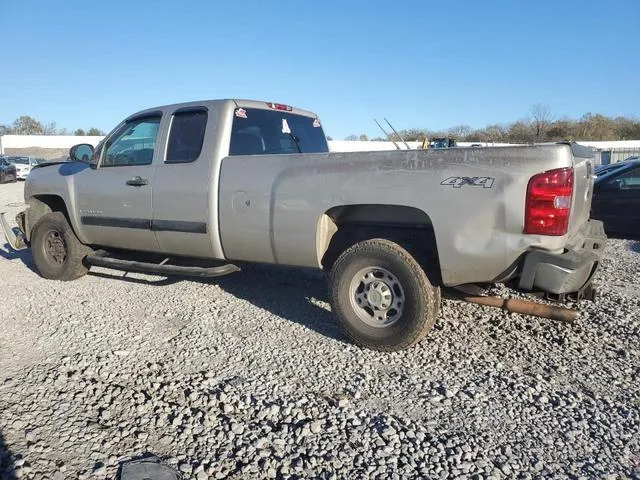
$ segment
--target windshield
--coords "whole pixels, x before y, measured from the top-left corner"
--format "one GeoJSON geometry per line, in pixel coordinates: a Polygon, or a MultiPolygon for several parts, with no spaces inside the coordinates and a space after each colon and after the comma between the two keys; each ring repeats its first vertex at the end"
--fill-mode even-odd
{"type": "Polygon", "coordinates": [[[249,109],[236,108],[232,129],[230,148],[230,155],[284,154],[295,153],[328,153],[328,145],[322,128],[318,120],[314,118],[278,110],[249,109]]]}
{"type": "Polygon", "coordinates": [[[29,159],[26,157],[8,157],[7,160],[11,163],[18,164],[29,165],[29,159]]]}

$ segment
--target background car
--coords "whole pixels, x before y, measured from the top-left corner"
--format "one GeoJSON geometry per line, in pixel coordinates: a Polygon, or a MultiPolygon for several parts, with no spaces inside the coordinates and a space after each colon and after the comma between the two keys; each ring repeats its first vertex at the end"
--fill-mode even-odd
{"type": "Polygon", "coordinates": [[[17,174],[17,178],[25,181],[33,166],[38,165],[37,159],[31,157],[21,156],[7,156],[6,159],[16,167],[17,174]]]}
{"type": "Polygon", "coordinates": [[[592,204],[591,217],[603,221],[605,230],[607,234],[611,233],[620,236],[627,236],[633,238],[640,238],[640,157],[633,157],[621,162],[617,163],[615,168],[610,168],[596,173],[597,177],[595,181],[594,192],[592,204]]]}
{"type": "Polygon", "coordinates": [[[4,183],[8,181],[12,181],[13,182],[17,181],[17,171],[16,166],[11,163],[3,157],[0,157],[0,183],[4,183]]]}

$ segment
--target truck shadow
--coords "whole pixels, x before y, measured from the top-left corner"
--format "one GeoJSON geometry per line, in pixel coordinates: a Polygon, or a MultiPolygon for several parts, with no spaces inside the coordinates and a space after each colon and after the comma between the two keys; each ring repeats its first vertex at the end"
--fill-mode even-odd
{"type": "Polygon", "coordinates": [[[263,266],[250,266],[242,265],[243,271],[226,276],[211,278],[173,277],[151,280],[137,277],[123,276],[122,272],[111,271],[105,272],[92,271],[88,274],[97,277],[153,286],[165,286],[184,281],[189,281],[212,285],[216,285],[226,292],[285,319],[299,324],[324,336],[340,341],[347,341],[330,310],[317,304],[327,302],[327,293],[326,284],[317,273],[298,269],[263,266]]]}
{"type": "Polygon", "coordinates": [[[30,249],[25,249],[17,251],[12,249],[12,248],[7,242],[0,249],[0,257],[9,260],[13,260],[17,259],[21,260],[23,264],[33,272],[37,273],[33,260],[30,249]]]}
{"type": "Polygon", "coordinates": [[[17,478],[11,453],[8,448],[4,440],[2,433],[0,431],[0,478],[3,480],[13,480],[17,479],[17,478]]]}

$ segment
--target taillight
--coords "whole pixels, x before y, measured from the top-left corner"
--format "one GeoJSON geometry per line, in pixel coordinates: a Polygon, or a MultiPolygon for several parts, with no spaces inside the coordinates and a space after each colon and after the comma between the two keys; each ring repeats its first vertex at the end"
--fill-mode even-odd
{"type": "Polygon", "coordinates": [[[267,103],[268,106],[273,109],[287,111],[292,111],[292,107],[287,105],[275,103],[267,103]]]}
{"type": "Polygon", "coordinates": [[[532,177],[528,183],[525,210],[525,216],[524,233],[554,236],[561,236],[567,234],[573,193],[574,173],[573,168],[562,168],[541,173],[532,177]]]}

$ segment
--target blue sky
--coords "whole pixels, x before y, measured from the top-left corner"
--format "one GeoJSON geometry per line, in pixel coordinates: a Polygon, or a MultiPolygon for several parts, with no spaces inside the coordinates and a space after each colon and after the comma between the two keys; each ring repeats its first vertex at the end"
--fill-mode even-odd
{"type": "Polygon", "coordinates": [[[533,103],[547,104],[555,116],[578,117],[589,111],[613,115],[640,115],[640,1],[438,1],[216,1],[32,1],[0,0],[0,31],[4,39],[0,67],[0,123],[8,123],[24,113],[68,129],[95,126],[107,131],[124,117],[137,110],[161,104],[202,99],[236,97],[275,101],[313,110],[320,115],[327,134],[337,139],[352,134],[380,135],[372,118],[388,117],[397,128],[444,128],[464,123],[474,127],[513,121],[527,116],[533,103]]]}

